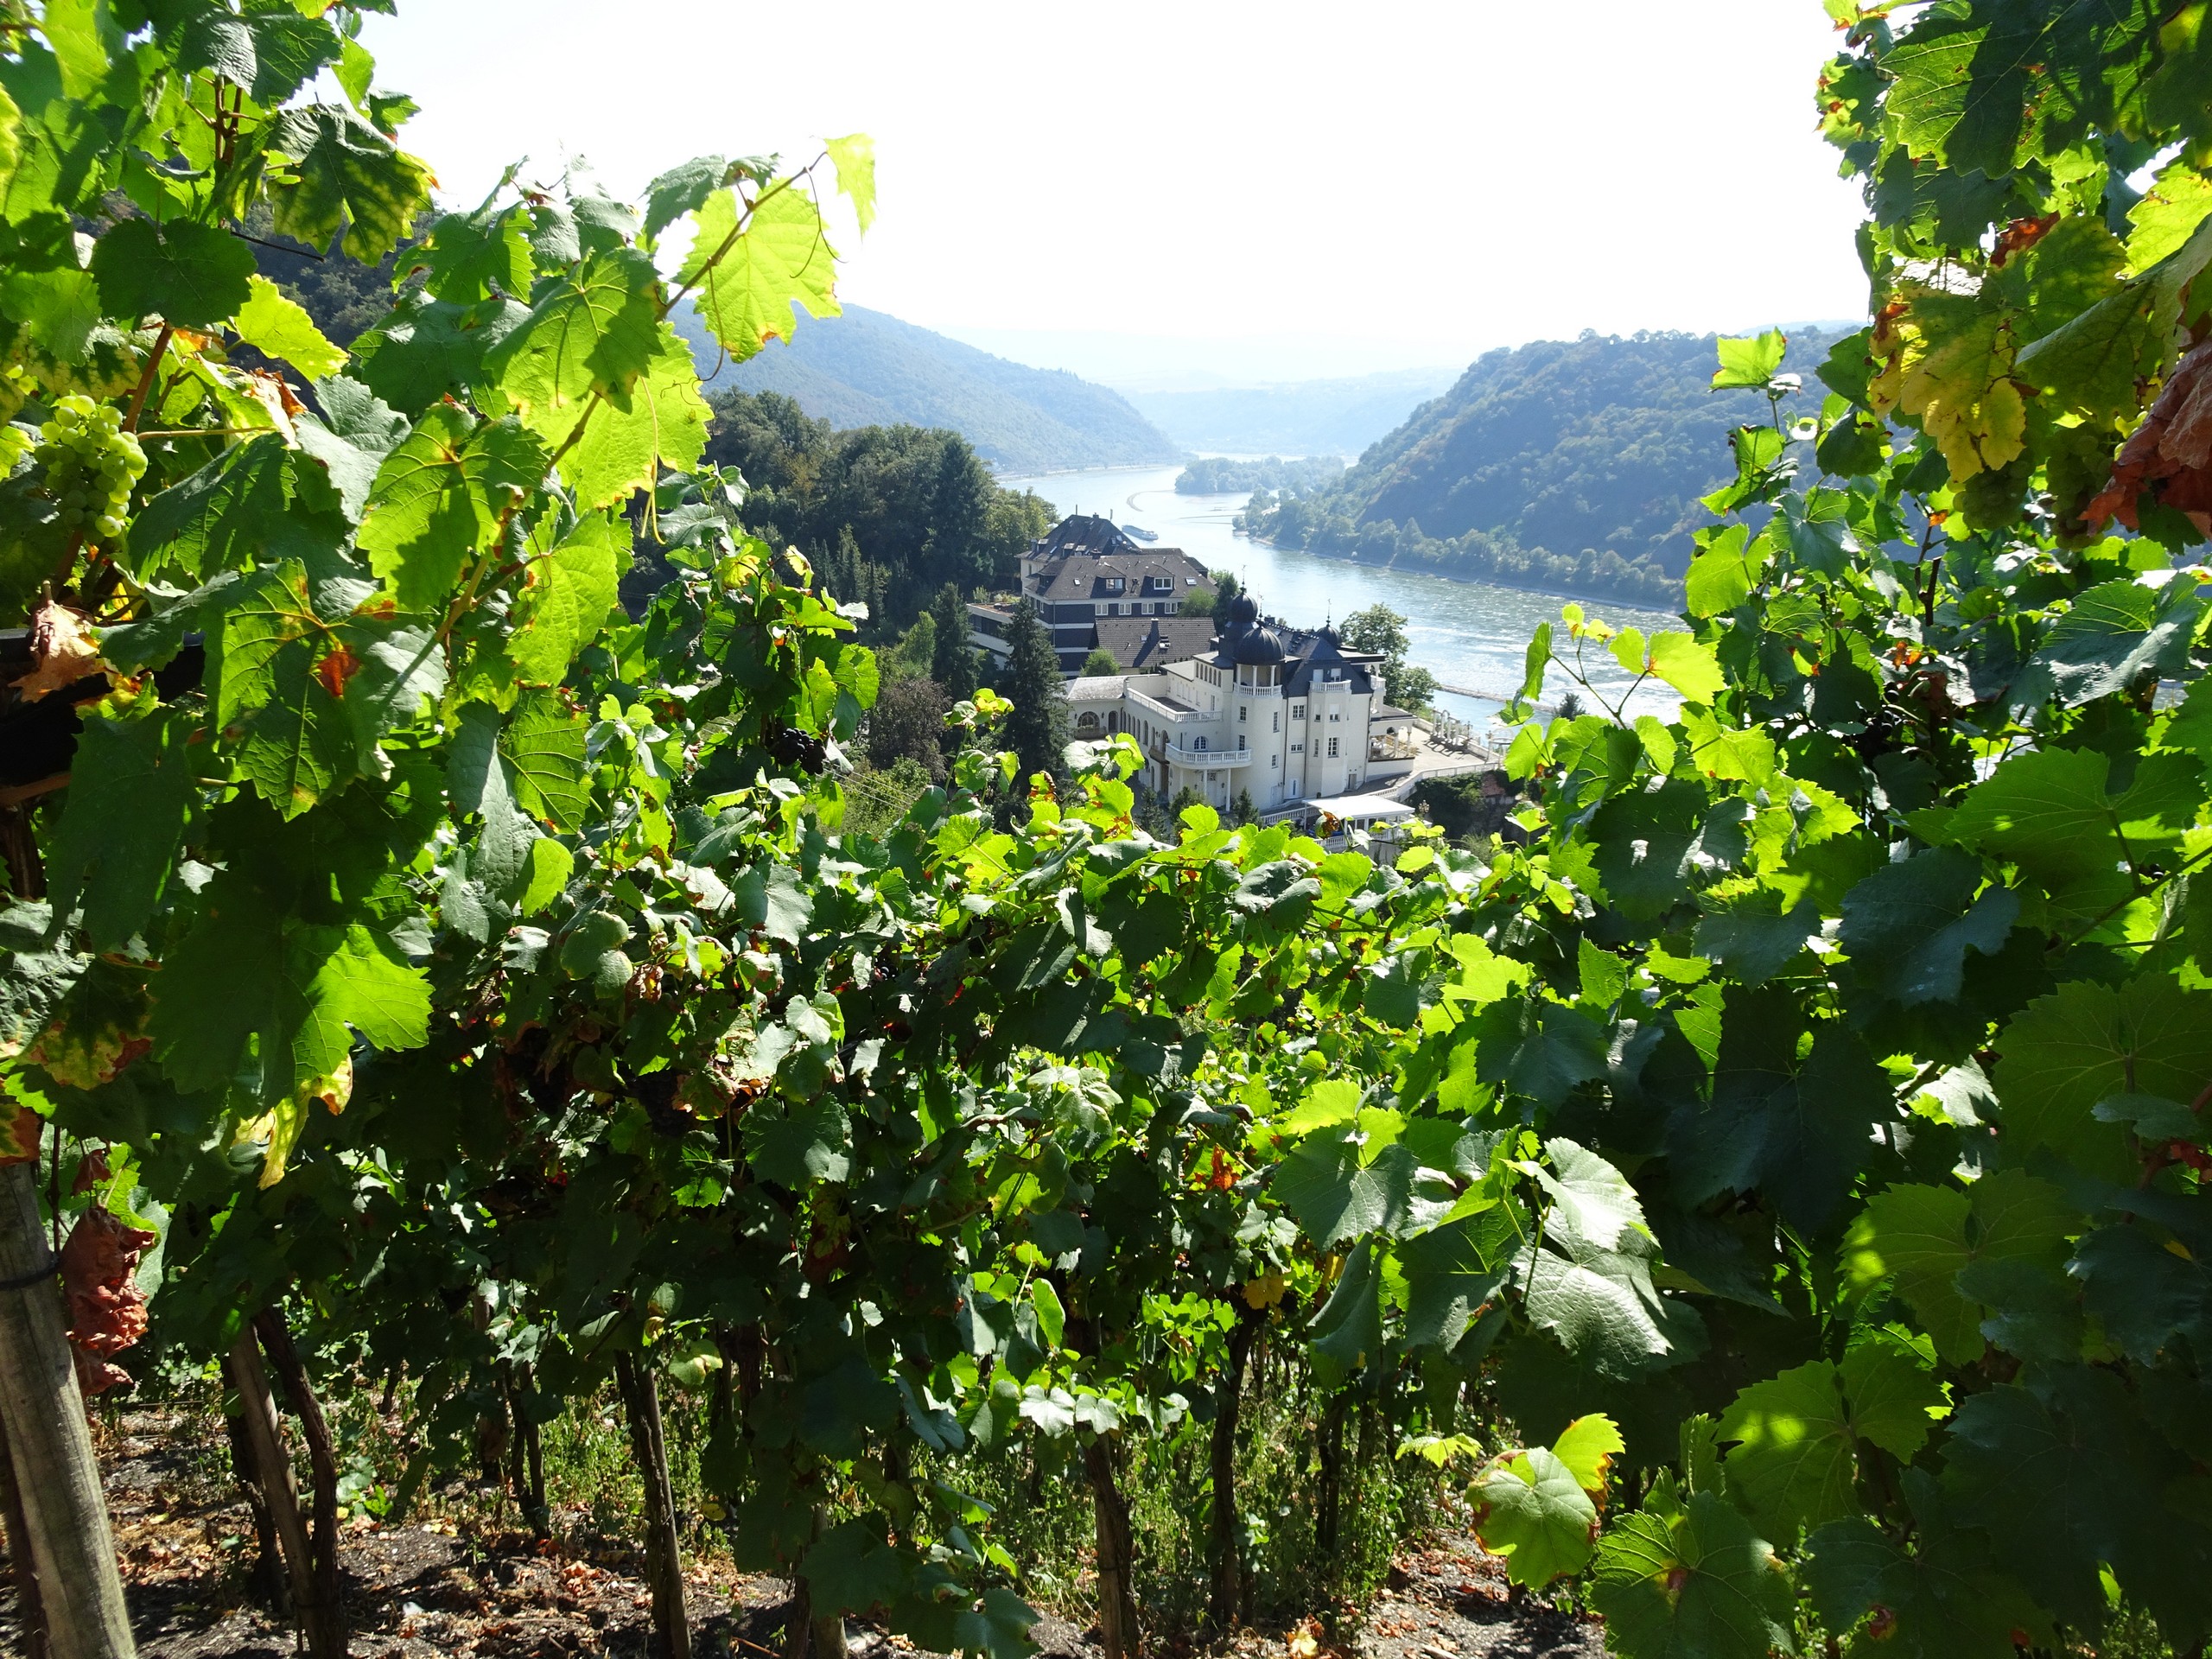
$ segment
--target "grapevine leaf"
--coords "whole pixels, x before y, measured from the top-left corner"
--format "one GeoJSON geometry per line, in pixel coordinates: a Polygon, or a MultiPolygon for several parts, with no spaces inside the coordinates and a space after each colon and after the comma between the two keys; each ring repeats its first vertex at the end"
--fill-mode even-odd
{"type": "Polygon", "coordinates": [[[573,486],[578,510],[588,512],[626,499],[636,490],[651,487],[664,471],[689,472],[696,467],[705,452],[709,410],[700,392],[697,372],[689,348],[669,324],[658,325],[659,345],[641,374],[607,395],[605,404],[594,414],[582,440],[561,461],[562,476],[573,486]]]}
{"type": "Polygon", "coordinates": [[[2156,177],[2150,190],[2129,210],[2127,216],[2133,230],[2126,245],[2129,274],[2139,275],[2183,248],[2212,211],[2212,179],[2179,159],[2169,164],[2156,177]]]}
{"type": "Polygon", "coordinates": [[[874,138],[862,132],[825,140],[825,149],[836,170],[839,189],[851,201],[859,229],[864,234],[871,228],[875,214],[876,181],[874,138]]]}
{"type": "Polygon", "coordinates": [[[812,918],[812,900],[801,885],[797,873],[780,864],[757,865],[740,874],[731,883],[734,914],[743,925],[783,944],[797,946],[803,939],[812,918]]]}
{"type": "Polygon", "coordinates": [[[1414,1166],[1410,1151],[1402,1143],[1386,1147],[1371,1164],[1362,1165],[1363,1138],[1349,1125],[1311,1134],[1276,1167],[1272,1190],[1308,1236],[1325,1249],[1377,1232],[1393,1231],[1403,1225],[1410,1210],[1414,1166]]]}
{"type": "Polygon", "coordinates": [[[1840,1393],[1837,1367],[1827,1360],[1815,1360],[1741,1390],[1719,1421],[1720,1440],[1734,1444],[1724,1461],[1730,1488],[1775,1536],[1789,1537],[1798,1529],[1849,1516],[1854,1511],[1855,1435],[1840,1393]]]}
{"type": "Polygon", "coordinates": [[[251,250],[224,231],[184,220],[161,225],[133,217],[114,226],[94,246],[91,268],[107,314],[132,320],[155,315],[176,326],[206,328],[229,318],[250,300],[255,266],[251,250]]]}
{"type": "Polygon", "coordinates": [[[709,156],[693,159],[656,177],[647,188],[645,210],[641,228],[645,239],[656,242],[666,227],[686,214],[697,211],[728,176],[728,166],[721,156],[709,156]]]}
{"type": "Polygon", "coordinates": [[[851,1169],[851,1128],[843,1107],[833,1098],[824,1097],[811,1103],[794,1103],[780,1117],[766,1111],[747,1114],[744,1132],[747,1156],[760,1178],[799,1192],[821,1182],[843,1182],[851,1169]]]}
{"type": "Polygon", "coordinates": [[[1787,1573],[1741,1514],[1713,1493],[1700,1491],[1671,1516],[1646,1510],[1625,1519],[1608,1533],[1599,1550],[1591,1601],[1606,1620],[1608,1645],[1631,1659],[1762,1659],[1772,1649],[1789,1649],[1794,1597],[1787,1573]]]}
{"type": "Polygon", "coordinates": [[[288,10],[249,10],[242,16],[212,9],[196,13],[181,31],[177,44],[177,67],[187,73],[207,70],[248,90],[256,103],[272,109],[286,101],[320,70],[339,60],[342,40],[327,22],[288,10]]]}
{"type": "Polygon", "coordinates": [[[1333,1363],[1341,1376],[1350,1376],[1367,1363],[1381,1359],[1382,1345],[1381,1301],[1382,1275],[1377,1249],[1372,1238],[1362,1241],[1347,1257],[1329,1296],[1311,1320],[1307,1330],[1313,1351],[1333,1363]]]}
{"type": "Polygon", "coordinates": [[[1607,1475],[1613,1458],[1626,1450],[1618,1426],[1607,1415],[1595,1414],[1575,1419],[1554,1442],[1552,1452],[1584,1490],[1600,1500],[1606,1491],[1607,1475]]]}
{"type": "Polygon", "coordinates": [[[353,343],[353,372],[377,397],[404,413],[415,416],[448,396],[462,396],[481,377],[485,356],[531,316],[528,308],[517,299],[500,298],[467,308],[436,299],[423,290],[411,289],[402,296],[391,313],[353,343]]]}
{"type": "Polygon", "coordinates": [[[2166,976],[2148,972],[2119,987],[2075,982],[2031,1002],[2002,1033],[1995,1079],[2005,1140],[2022,1150],[2050,1146],[2093,1167],[2115,1173],[2129,1165],[2123,1128],[2094,1116],[2100,1101],[2133,1092],[2193,1101],[2212,1075],[2212,1024],[2204,1018],[2201,1001],[2166,976]]]}
{"type": "Polygon", "coordinates": [[[284,109],[275,117],[270,137],[270,150],[289,163],[271,175],[269,191],[276,231],[328,252],[343,231],[349,256],[372,266],[398,246],[431,200],[429,168],[344,105],[316,104],[284,109]]]}
{"type": "Polygon", "coordinates": [[[535,436],[523,429],[512,417],[480,425],[457,408],[441,406],[429,410],[379,467],[359,539],[376,575],[392,585],[403,607],[421,610],[446,603],[471,552],[489,547],[500,533],[507,515],[543,474],[546,454],[535,436]]]}
{"type": "Polygon", "coordinates": [[[518,206],[494,215],[448,213],[437,221],[429,238],[410,255],[411,263],[428,269],[428,290],[441,300],[470,306],[499,294],[519,299],[530,294],[533,269],[527,213],[518,206]]]}
{"type": "Polygon", "coordinates": [[[310,381],[321,381],[346,365],[348,353],[326,339],[306,310],[264,277],[256,275],[248,279],[251,296],[238,311],[233,325],[243,341],[268,356],[289,362],[310,381]]]}
{"type": "Polygon", "coordinates": [[[575,653],[598,635],[615,602],[619,578],[627,562],[629,531],[626,523],[603,512],[584,517],[562,541],[525,567],[524,588],[515,605],[514,630],[506,651],[519,677],[529,684],[554,685],[564,678],[575,653]]]}
{"type": "Polygon", "coordinates": [[[563,829],[572,829],[583,823],[589,810],[590,794],[585,757],[585,723],[549,693],[534,693],[522,698],[499,735],[499,751],[513,767],[515,798],[525,810],[563,829]]]}
{"type": "Polygon", "coordinates": [[[302,415],[295,422],[302,450],[322,466],[348,522],[359,524],[384,459],[408,435],[410,424],[355,379],[333,374],[316,385],[316,397],[325,419],[302,415]]]}
{"type": "Polygon", "coordinates": [[[2052,626],[2031,667],[2048,676],[2064,705],[2074,707],[2126,690],[2148,676],[2171,676],[2180,672],[2203,606],[2189,582],[2171,583],[2161,591],[2126,580],[2113,580],[2088,589],[2052,626]]]}
{"type": "Polygon", "coordinates": [[[1780,368],[1786,353],[1787,338],[1782,331],[1775,328],[1748,338],[1721,337],[1716,341],[1719,366],[1712,379],[1710,390],[1743,389],[1764,391],[1780,368]]]}
{"type": "Polygon", "coordinates": [[[86,960],[65,945],[57,947],[53,940],[53,911],[47,903],[16,900],[0,909],[0,1047],[13,1055],[29,1045],[46,1027],[54,1011],[82,972],[86,960]]]}
{"type": "Polygon", "coordinates": [[[2160,1245],[2139,1226],[2115,1226],[2098,1230],[2082,1239],[2068,1271],[2083,1281],[2087,1306],[2114,1343],[2145,1367],[2156,1364],[2177,1336],[2185,1338],[2192,1353],[2212,1350],[2212,1275],[2202,1261],[2160,1245]]]}
{"type": "Polygon", "coordinates": [[[2212,1541],[2200,1519],[2183,1517],[2165,1500],[2169,1458],[2162,1440],[2144,1423],[2124,1382],[2107,1370],[2078,1364],[2037,1369],[2020,1384],[2005,1384],[1967,1397],[1955,1417],[1943,1482],[1961,1520],[1987,1532],[2001,1558],[2037,1586],[2037,1599],[2070,1624],[2096,1629],[2107,1611],[2097,1566],[2107,1562],[2124,1591],[2144,1600],[2168,1630],[2202,1629],[2207,1586],[2189,1567],[2212,1541]]]}
{"type": "Polygon", "coordinates": [[[1906,1006],[1934,1001],[1954,1001],[1960,995],[1967,950],[1993,956],[2001,950],[2020,909],[2018,894],[1994,886],[1976,896],[1983,872],[1979,861],[1948,849],[1937,849],[1885,867],[1859,882],[1844,896],[1839,938],[1863,981],[1906,1006]]]}
{"type": "Polygon", "coordinates": [[[1888,1077],[1856,1035],[1837,1022],[1822,1022],[1807,1054],[1797,1054],[1801,1025],[1784,995],[1772,991],[1731,997],[1726,1006],[1710,1102],[1686,1101],[1672,1114],[1667,1142],[1677,1201],[1693,1206],[1723,1192],[1762,1192],[1793,1225],[1825,1228],[1872,1154],[1873,1128],[1896,1110],[1888,1077]]]}
{"type": "Polygon", "coordinates": [[[841,315],[834,292],[835,251],[825,238],[817,204],[787,180],[757,200],[740,232],[738,199],[734,190],[721,189],[710,195],[696,214],[697,235],[677,282],[696,291],[699,313],[734,361],[745,362],[772,339],[791,340],[796,327],[794,303],[817,319],[841,315]]]}
{"type": "Polygon", "coordinates": [[[594,253],[574,270],[564,271],[539,284],[527,321],[509,333],[486,355],[485,368],[525,428],[556,449],[570,438],[596,399],[626,390],[652,364],[666,328],[658,323],[655,299],[658,276],[649,256],[632,249],[594,253]]]}
{"type": "Polygon", "coordinates": [[[1509,1258],[1518,1235],[1508,1212],[1502,1206],[1448,1222],[1404,1241],[1397,1247],[1396,1261],[1408,1285],[1405,1339],[1409,1345],[1453,1350],[1485,1311],[1496,1302],[1510,1275],[1509,1258]]]}
{"type": "Polygon", "coordinates": [[[1726,967],[1731,976],[1749,987],[1759,986],[1796,961],[1822,927],[1818,907],[1807,900],[1783,912],[1777,894],[1763,887],[1708,914],[1696,925],[1694,941],[1698,953],[1726,967]]]}
{"type": "Polygon", "coordinates": [[[1537,1588],[1557,1578],[1579,1573],[1590,1559],[1599,1523],[1597,1509],[1573,1471],[1550,1450],[1539,1447],[1522,1452],[1503,1465],[1489,1469],[1468,1487],[1468,1497],[1475,1513],[1475,1529],[1485,1549],[1505,1558],[1510,1582],[1537,1588]]]}
{"type": "Polygon", "coordinates": [[[1641,1205],[1633,1187],[1611,1164],[1571,1141],[1561,1138],[1548,1141],[1544,1148],[1551,1166],[1532,1165],[1531,1170],[1555,1205],[1546,1223],[1548,1227],[1564,1229],[1574,1237],[1605,1252],[1618,1249],[1624,1236],[1631,1233],[1649,1236],[1641,1205]]]}
{"type": "Polygon", "coordinates": [[[131,524],[125,556],[131,572],[145,577],[173,565],[201,581],[214,571],[248,564],[280,533],[289,498],[288,454],[282,437],[269,433],[226,449],[208,464],[149,499],[131,524]]]}
{"type": "Polygon", "coordinates": [[[1899,1659],[2017,1659],[2016,1632],[2033,1633],[2038,1645],[2050,1645],[2049,1622],[2019,1584],[1995,1571],[1984,1538],[1942,1522],[1941,1501],[1927,1475],[1909,1470],[1904,1477],[1917,1523],[1910,1548],[1892,1540],[1861,1516],[1825,1525],[1808,1538],[1803,1574],[1815,1613],[1830,1633],[1849,1632],[1871,1618],[1850,1649],[1854,1655],[1893,1654],[1899,1659]]]}
{"type": "Polygon", "coordinates": [[[1967,1191],[1918,1185],[1895,1185],[1875,1197],[1849,1230],[1844,1250],[1845,1274],[1856,1289],[1866,1290],[1889,1277],[1946,1359],[1959,1365],[1974,1363],[1985,1352],[1981,1306],[1961,1294],[1957,1284],[1959,1273],[1975,1263],[2018,1262],[2054,1267],[2064,1258],[2067,1237],[2079,1222],[2056,1187],[2015,1169],[1986,1175],[1967,1191]],[[1969,1217],[1975,1226],[1969,1243],[1969,1217]]]}
{"type": "Polygon", "coordinates": [[[1651,1281],[1649,1243],[1630,1233],[1623,1239],[1633,1250],[1604,1251],[1579,1238],[1548,1239],[1541,1249],[1516,1254],[1512,1265],[1523,1281],[1526,1313],[1534,1325],[1554,1334],[1567,1351],[1605,1375],[1624,1379],[1633,1377],[1694,1346],[1701,1335],[1700,1321],[1690,1310],[1662,1296],[1651,1281]]]}
{"type": "Polygon", "coordinates": [[[86,715],[71,768],[70,786],[46,867],[52,904],[63,915],[83,905],[82,928],[96,950],[119,950],[148,919],[162,898],[190,812],[198,767],[187,747],[196,722],[186,710],[150,706],[150,702],[135,708],[86,715]]]}

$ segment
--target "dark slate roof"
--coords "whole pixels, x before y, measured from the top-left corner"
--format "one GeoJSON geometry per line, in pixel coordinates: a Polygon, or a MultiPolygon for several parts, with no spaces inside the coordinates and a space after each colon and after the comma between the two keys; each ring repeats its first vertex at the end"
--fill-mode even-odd
{"type": "Polygon", "coordinates": [[[1073,515],[1063,520],[1045,537],[1032,544],[1032,556],[1054,558],[1071,554],[1118,553],[1137,550],[1138,544],[1109,520],[1094,515],[1073,515]]]}
{"type": "Polygon", "coordinates": [[[1142,549],[1130,543],[1127,551],[1107,556],[1072,554],[1053,559],[1034,578],[1033,597],[1053,601],[1181,599],[1207,583],[1207,573],[1199,562],[1177,549],[1142,549]],[[1164,575],[1172,585],[1165,590],[1148,593],[1142,588],[1145,578],[1164,575]],[[1110,593],[1105,585],[1109,577],[1121,577],[1124,586],[1119,593],[1110,593]]]}
{"type": "Polygon", "coordinates": [[[1283,664],[1286,694],[1292,696],[1306,696],[1315,684],[1336,680],[1356,692],[1371,692],[1375,687],[1368,667],[1377,659],[1370,653],[1344,653],[1332,629],[1325,627],[1308,633],[1291,628],[1274,620],[1260,618],[1255,608],[1241,601],[1232,603],[1208,660],[1217,668],[1230,669],[1239,666],[1283,664]]]}
{"type": "Polygon", "coordinates": [[[1192,659],[1205,654],[1212,639],[1212,621],[1206,617],[1170,617],[1099,618],[1095,625],[1100,646],[1109,652],[1123,668],[1131,671],[1154,671],[1170,663],[1192,659]]]}

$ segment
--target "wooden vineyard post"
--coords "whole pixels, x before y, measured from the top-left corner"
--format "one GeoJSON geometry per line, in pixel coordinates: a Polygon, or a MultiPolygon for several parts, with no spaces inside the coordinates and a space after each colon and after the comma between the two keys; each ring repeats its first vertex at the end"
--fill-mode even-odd
{"type": "Polygon", "coordinates": [[[1248,1314],[1239,1317],[1229,1337],[1229,1362],[1220,1380],[1210,1447],[1212,1503],[1211,1549],[1212,1571],[1209,1616],[1216,1633],[1224,1634],[1235,1630],[1239,1604],[1238,1511],[1236,1498],[1235,1459],[1236,1430],[1244,1379],[1258,1321],[1248,1314]]]}
{"type": "Polygon", "coordinates": [[[132,1659],[136,1653],[100,1478],[54,1275],[54,1266],[41,1224],[35,1161],[20,1160],[0,1166],[0,1408],[54,1659],[132,1659]]]}
{"type": "Polygon", "coordinates": [[[651,1368],[625,1353],[616,1359],[617,1376],[630,1425],[632,1448],[643,1484],[649,1580],[655,1630],[655,1651],[664,1659],[690,1659],[691,1649],[679,1543],[657,1389],[651,1368]]]}
{"type": "Polygon", "coordinates": [[[1100,1630],[1106,1659],[1136,1659],[1141,1649],[1132,1574],[1132,1553],[1128,1509],[1116,1479],[1113,1444],[1108,1437],[1099,1434],[1084,1449],[1085,1469],[1094,1496],[1100,1630]]]}
{"type": "Polygon", "coordinates": [[[334,1611],[322,1604],[307,1527],[300,1510],[290,1459],[282,1440],[281,1425],[254,1331],[250,1324],[242,1332],[231,1354],[232,1370],[239,1396],[244,1424],[261,1487],[281,1545],[296,1614],[314,1659],[345,1659],[346,1643],[335,1625],[334,1611]]]}

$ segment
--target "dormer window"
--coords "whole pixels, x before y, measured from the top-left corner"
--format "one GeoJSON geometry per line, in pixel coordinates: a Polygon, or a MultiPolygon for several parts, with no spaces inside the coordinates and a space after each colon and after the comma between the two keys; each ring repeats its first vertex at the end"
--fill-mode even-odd
{"type": "Polygon", "coordinates": [[[1103,591],[1110,594],[1119,594],[1124,591],[1124,579],[1117,576],[1110,576],[1103,579],[1103,591]]]}

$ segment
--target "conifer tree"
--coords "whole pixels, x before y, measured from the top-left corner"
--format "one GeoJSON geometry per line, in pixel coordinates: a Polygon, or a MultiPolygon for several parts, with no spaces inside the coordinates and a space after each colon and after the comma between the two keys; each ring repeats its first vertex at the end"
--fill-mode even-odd
{"type": "Polygon", "coordinates": [[[1064,771],[1063,752],[1068,739],[1068,710],[1058,657],[1033,605],[1026,600],[1017,607],[1011,637],[1009,662],[1002,690],[1014,709],[1006,723],[1006,741],[1018,758],[1021,779],[1042,771],[1058,778],[1064,771]]]}
{"type": "Polygon", "coordinates": [[[967,643],[968,624],[965,605],[957,584],[946,582],[939,591],[930,610],[935,623],[935,639],[931,676],[955,702],[971,697],[978,685],[974,649],[967,643]]]}

